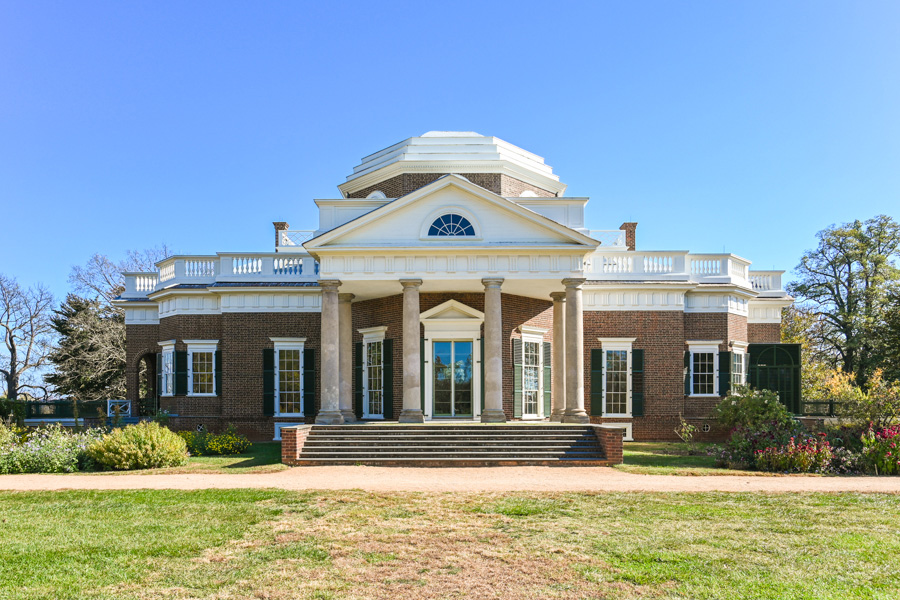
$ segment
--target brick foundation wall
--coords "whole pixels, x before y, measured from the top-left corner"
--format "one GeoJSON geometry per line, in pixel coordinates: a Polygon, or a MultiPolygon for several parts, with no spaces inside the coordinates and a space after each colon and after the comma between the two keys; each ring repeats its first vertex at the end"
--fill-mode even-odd
{"type": "Polygon", "coordinates": [[[623,464],[623,436],[625,432],[624,428],[594,426],[593,428],[594,434],[603,448],[606,460],[613,464],[623,464]]]}
{"type": "MultiPolygon", "coordinates": [[[[374,191],[381,191],[389,198],[397,198],[410,193],[433,182],[444,175],[444,173],[403,173],[348,195],[349,198],[365,198],[374,191]]],[[[541,197],[555,197],[553,193],[504,174],[494,173],[459,173],[471,182],[496,194],[507,197],[519,197],[523,191],[530,191],[541,197]]]]}
{"type": "Polygon", "coordinates": [[[305,426],[284,428],[281,430],[282,444],[282,464],[291,464],[297,460],[308,436],[310,431],[310,426],[305,426]]]}
{"type": "Polygon", "coordinates": [[[750,323],[747,325],[748,333],[748,341],[751,343],[781,343],[781,324],[775,323],[750,323]]]}

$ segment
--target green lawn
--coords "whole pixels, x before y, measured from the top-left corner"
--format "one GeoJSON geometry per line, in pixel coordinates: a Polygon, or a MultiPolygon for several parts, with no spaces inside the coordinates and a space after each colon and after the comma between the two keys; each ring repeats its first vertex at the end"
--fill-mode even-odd
{"type": "Polygon", "coordinates": [[[839,494],[446,494],[210,490],[191,492],[168,491],[32,492],[0,494],[0,599],[59,598],[360,598],[594,598],[801,599],[896,598],[900,583],[900,496],[839,494]]]}
{"type": "Polygon", "coordinates": [[[622,471],[639,474],[666,475],[747,475],[770,476],[773,474],[754,471],[734,470],[716,467],[714,458],[706,453],[711,444],[697,444],[698,455],[689,455],[687,444],[670,442],[625,442],[624,447],[624,463],[613,467],[622,471]]]}

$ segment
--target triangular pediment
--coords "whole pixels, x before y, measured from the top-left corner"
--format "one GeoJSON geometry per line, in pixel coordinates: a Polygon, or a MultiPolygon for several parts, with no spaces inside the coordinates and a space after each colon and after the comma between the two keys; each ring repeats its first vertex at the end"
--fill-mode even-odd
{"type": "Polygon", "coordinates": [[[303,246],[310,252],[332,248],[395,247],[500,246],[535,246],[582,247],[586,250],[595,248],[598,243],[587,236],[472,183],[459,175],[452,174],[443,176],[434,182],[306,242],[303,246]],[[473,225],[473,235],[437,237],[429,234],[431,224],[437,219],[449,214],[460,215],[473,225]]]}
{"type": "Polygon", "coordinates": [[[420,320],[468,320],[484,321],[484,313],[455,300],[451,299],[420,314],[420,320]]]}

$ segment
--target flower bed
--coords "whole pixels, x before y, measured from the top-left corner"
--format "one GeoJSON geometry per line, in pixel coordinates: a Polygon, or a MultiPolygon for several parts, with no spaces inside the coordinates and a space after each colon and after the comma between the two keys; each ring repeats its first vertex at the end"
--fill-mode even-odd
{"type": "Polygon", "coordinates": [[[830,470],[833,454],[830,444],[823,435],[802,439],[798,442],[792,437],[786,445],[765,448],[757,451],[755,462],[757,468],[761,471],[799,473],[823,473],[830,470]]]}

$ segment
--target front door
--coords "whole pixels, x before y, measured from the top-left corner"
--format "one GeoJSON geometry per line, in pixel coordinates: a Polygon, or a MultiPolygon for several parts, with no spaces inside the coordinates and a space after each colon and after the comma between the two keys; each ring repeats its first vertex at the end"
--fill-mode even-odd
{"type": "Polygon", "coordinates": [[[433,417],[473,417],[473,371],[474,356],[472,340],[465,341],[433,341],[433,417]]]}

